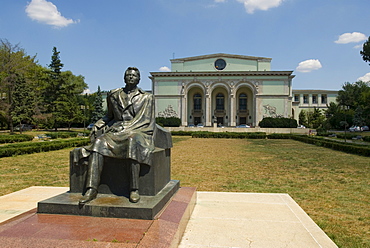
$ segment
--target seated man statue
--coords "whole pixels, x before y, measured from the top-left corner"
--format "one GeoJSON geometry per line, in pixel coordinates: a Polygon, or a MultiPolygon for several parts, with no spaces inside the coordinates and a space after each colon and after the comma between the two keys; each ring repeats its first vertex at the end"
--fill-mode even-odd
{"type": "Polygon", "coordinates": [[[148,93],[137,87],[140,80],[140,73],[138,69],[134,67],[129,67],[125,72],[124,77],[125,87],[116,89],[109,92],[107,98],[108,114],[96,122],[90,135],[92,142],[89,146],[84,147],[85,153],[89,153],[86,186],[86,193],[79,201],[80,204],[84,204],[96,198],[103,168],[104,157],[109,157],[129,160],[130,182],[130,193],[129,200],[134,203],[140,201],[139,188],[140,163],[150,165],[152,164],[151,153],[155,150],[153,136],[155,125],[154,98],[152,94],[148,93]]]}

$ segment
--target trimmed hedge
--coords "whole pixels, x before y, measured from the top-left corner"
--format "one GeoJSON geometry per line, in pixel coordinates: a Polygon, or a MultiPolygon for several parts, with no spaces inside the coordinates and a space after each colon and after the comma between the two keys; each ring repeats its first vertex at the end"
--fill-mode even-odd
{"type": "Polygon", "coordinates": [[[259,122],[259,126],[262,128],[297,128],[298,124],[297,125],[297,120],[289,118],[281,117],[276,118],[270,117],[265,117],[259,122]]]}
{"type": "Polygon", "coordinates": [[[193,138],[226,138],[245,139],[265,139],[266,137],[266,133],[262,132],[245,133],[233,132],[212,132],[200,131],[198,132],[193,132],[192,135],[193,138]]]}
{"type": "Polygon", "coordinates": [[[370,142],[370,136],[364,136],[363,139],[363,141],[370,142]]]}
{"type": "Polygon", "coordinates": [[[164,127],[179,127],[181,124],[181,119],[176,117],[167,117],[169,118],[161,117],[156,117],[156,123],[161,126],[164,127]]]}
{"type": "Polygon", "coordinates": [[[0,157],[6,157],[18,155],[27,154],[57,150],[66,148],[71,147],[77,147],[87,145],[90,143],[90,139],[78,138],[74,138],[76,139],[62,140],[53,141],[35,142],[26,142],[22,143],[5,145],[0,147],[0,157]]]}
{"type": "Polygon", "coordinates": [[[0,135],[0,143],[10,143],[21,142],[32,141],[34,137],[35,136],[23,134],[12,134],[10,135],[0,135]]]}
{"type": "Polygon", "coordinates": [[[358,144],[350,143],[339,142],[316,137],[305,136],[299,135],[292,135],[291,138],[295,140],[310,144],[315,144],[313,145],[321,146],[335,150],[336,150],[352,154],[355,154],[365,156],[370,156],[370,147],[358,144]]]}
{"type": "Polygon", "coordinates": [[[79,133],[81,133],[85,134],[85,136],[89,134],[91,132],[89,131],[84,131],[86,132],[80,131],[82,132],[69,131],[71,132],[50,132],[46,133],[46,136],[48,136],[53,139],[64,138],[70,138],[77,137],[79,133]]]}
{"type": "Polygon", "coordinates": [[[191,131],[171,131],[171,135],[176,136],[192,136],[192,133],[195,133],[191,131]]]}

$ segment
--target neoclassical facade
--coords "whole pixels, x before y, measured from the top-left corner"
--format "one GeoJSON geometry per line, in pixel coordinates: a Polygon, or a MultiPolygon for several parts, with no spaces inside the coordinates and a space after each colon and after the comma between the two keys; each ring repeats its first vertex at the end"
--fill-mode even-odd
{"type": "Polygon", "coordinates": [[[151,72],[152,91],[156,98],[156,116],[176,116],[181,118],[183,126],[201,123],[206,126],[211,126],[215,123],[227,126],[233,126],[244,124],[255,126],[266,116],[275,117],[279,116],[292,117],[292,80],[294,76],[291,71],[270,71],[271,58],[226,54],[221,53],[208,55],[174,59],[171,60],[171,72],[151,72]]]}

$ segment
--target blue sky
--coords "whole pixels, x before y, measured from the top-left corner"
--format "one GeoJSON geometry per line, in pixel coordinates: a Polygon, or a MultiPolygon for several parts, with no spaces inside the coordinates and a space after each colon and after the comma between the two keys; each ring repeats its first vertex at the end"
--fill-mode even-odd
{"type": "Polygon", "coordinates": [[[65,70],[70,70],[76,75],[83,75],[92,93],[97,90],[98,84],[104,91],[123,86],[122,75],[127,66],[137,66],[140,70],[142,79],[140,85],[143,89],[152,89],[148,72],[164,70],[170,66],[170,59],[217,53],[225,53],[272,58],[271,70],[294,70],[293,89],[327,89],[340,90],[344,82],[354,82],[360,79],[365,81],[370,80],[370,66],[363,61],[359,53],[364,42],[370,34],[370,0],[172,0],[76,0],[0,0],[0,38],[21,46],[30,55],[36,55],[40,64],[46,66],[50,63],[53,46],[57,47],[65,70]]]}

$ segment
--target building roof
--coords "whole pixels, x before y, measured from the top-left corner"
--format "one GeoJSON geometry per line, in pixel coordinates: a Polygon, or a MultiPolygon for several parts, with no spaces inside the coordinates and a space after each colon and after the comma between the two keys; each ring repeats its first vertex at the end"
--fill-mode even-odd
{"type": "Polygon", "coordinates": [[[307,94],[314,93],[312,94],[324,93],[329,94],[327,93],[338,94],[338,90],[316,90],[312,89],[298,90],[293,89],[292,92],[297,94],[307,94]]]}
{"type": "Polygon", "coordinates": [[[194,72],[150,72],[151,75],[157,77],[192,77],[213,76],[289,76],[294,77],[294,75],[290,75],[294,72],[292,71],[219,71],[201,72],[198,71],[194,72]]]}
{"type": "Polygon", "coordinates": [[[270,62],[272,59],[273,58],[262,57],[258,57],[241,55],[229,54],[221,53],[218,53],[214,54],[204,55],[189,57],[182,58],[170,59],[171,63],[181,63],[187,61],[191,61],[204,59],[215,58],[232,58],[248,60],[254,60],[270,62]]]}

